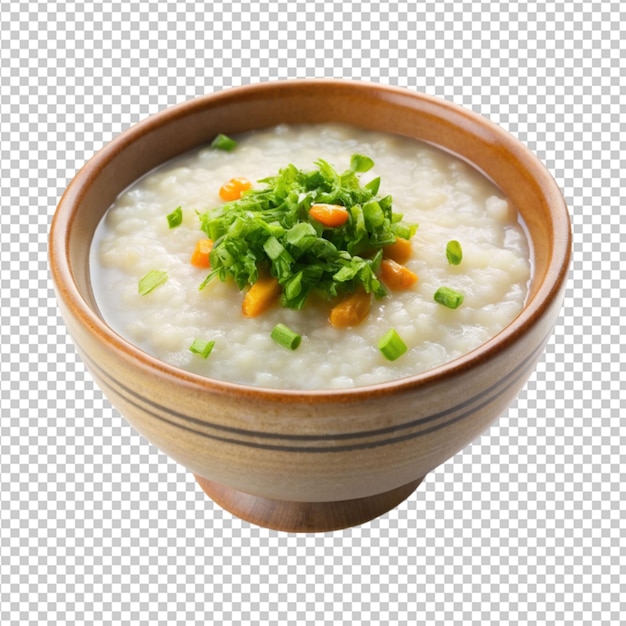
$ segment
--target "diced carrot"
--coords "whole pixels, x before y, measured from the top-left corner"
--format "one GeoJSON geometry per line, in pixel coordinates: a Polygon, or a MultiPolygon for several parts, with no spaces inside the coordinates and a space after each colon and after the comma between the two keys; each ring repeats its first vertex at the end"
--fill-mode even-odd
{"type": "Polygon", "coordinates": [[[325,226],[330,227],[337,227],[345,224],[348,220],[350,215],[346,208],[340,205],[321,204],[313,204],[310,209],[309,213],[311,217],[325,226]]]}
{"type": "Polygon", "coordinates": [[[371,304],[371,294],[367,293],[363,289],[355,291],[337,304],[331,309],[329,319],[332,326],[339,328],[345,328],[358,325],[368,316],[371,304]]]}
{"type": "Polygon", "coordinates": [[[393,260],[389,259],[384,259],[381,263],[379,277],[386,286],[393,290],[405,290],[411,287],[418,279],[417,275],[405,266],[400,264],[393,260]]]}
{"type": "Polygon", "coordinates": [[[255,317],[259,315],[269,308],[277,299],[280,293],[280,286],[277,279],[271,276],[262,276],[251,286],[245,294],[242,304],[242,312],[245,317],[255,317]]]}
{"type": "Polygon", "coordinates": [[[214,242],[210,239],[203,239],[196,242],[195,248],[191,256],[191,264],[199,268],[210,268],[210,261],[209,256],[214,242]]]}
{"type": "Polygon", "coordinates": [[[222,185],[219,191],[220,198],[226,202],[239,199],[244,191],[248,190],[252,187],[252,183],[244,177],[237,177],[231,179],[222,185]]]}
{"type": "Polygon", "coordinates": [[[401,264],[406,263],[412,255],[412,249],[411,242],[406,239],[398,237],[394,243],[384,246],[383,251],[384,256],[401,264]]]}

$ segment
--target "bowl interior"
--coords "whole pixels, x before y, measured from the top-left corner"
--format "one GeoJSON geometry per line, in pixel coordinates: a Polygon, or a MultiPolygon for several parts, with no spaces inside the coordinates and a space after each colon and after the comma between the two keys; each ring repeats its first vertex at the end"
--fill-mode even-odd
{"type": "Polygon", "coordinates": [[[314,123],[333,122],[349,124],[365,129],[394,133],[430,142],[468,161],[490,178],[520,212],[526,225],[533,250],[533,275],[526,306],[518,318],[539,316],[542,308],[561,288],[568,266],[570,243],[570,228],[567,210],[561,194],[553,179],[537,159],[513,137],[484,118],[443,100],[399,89],[376,85],[338,81],[286,81],[238,88],[195,99],[159,113],[123,133],[94,156],[76,176],[63,196],[56,214],[51,235],[51,257],[58,284],[76,292],[68,295],[85,302],[94,316],[98,310],[90,287],[89,248],[97,224],[120,192],[147,172],[174,157],[209,142],[220,132],[230,135],[283,123],[314,123]]]}

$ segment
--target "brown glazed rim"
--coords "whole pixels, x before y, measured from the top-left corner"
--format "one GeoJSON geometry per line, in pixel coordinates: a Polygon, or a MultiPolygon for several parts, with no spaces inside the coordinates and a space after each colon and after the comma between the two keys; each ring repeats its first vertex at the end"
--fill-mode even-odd
{"type": "Polygon", "coordinates": [[[571,247],[571,227],[567,207],[557,184],[538,158],[509,133],[478,114],[439,98],[401,88],[363,82],[326,79],[302,79],[269,82],[237,87],[195,98],[164,110],[145,119],[120,134],[94,155],[75,176],[61,198],[51,224],[49,252],[51,271],[60,297],[83,326],[89,329],[98,340],[109,346],[138,367],[156,375],[168,377],[182,386],[209,393],[236,397],[247,396],[268,402],[289,403],[357,402],[369,398],[406,392],[421,386],[443,382],[485,361],[513,343],[528,331],[541,317],[562,288],[568,272],[571,247]],[[497,335],[473,350],[447,363],[418,374],[383,383],[349,389],[292,390],[257,387],[222,381],[194,374],[172,366],[142,351],[113,331],[82,296],[76,282],[71,264],[69,235],[76,212],[90,184],[119,153],[145,135],[175,120],[202,110],[209,105],[240,101],[243,96],[264,98],[293,89],[329,89],[335,92],[362,92],[370,98],[399,102],[419,101],[421,108],[438,117],[442,111],[453,117],[457,124],[480,129],[497,141],[499,148],[512,152],[538,184],[551,207],[554,237],[547,270],[544,279],[519,315],[497,335]]]}

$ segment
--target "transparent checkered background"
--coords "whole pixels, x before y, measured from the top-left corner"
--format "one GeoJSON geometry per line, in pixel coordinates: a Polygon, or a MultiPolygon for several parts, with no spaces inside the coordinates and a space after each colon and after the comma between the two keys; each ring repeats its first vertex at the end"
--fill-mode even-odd
{"type": "Polygon", "coordinates": [[[622,188],[624,180],[625,14],[617,2],[503,3],[482,1],[402,2],[181,2],[0,2],[1,220],[0,624],[4,626],[55,624],[291,624],[299,626],[426,623],[434,625],[541,624],[616,624],[625,613],[624,444],[621,349],[623,326],[622,188]],[[509,130],[539,155],[561,185],[573,217],[574,258],[566,303],[544,358],[516,402],[486,435],[428,476],[416,493],[394,511],[361,527],[320,535],[289,535],[253,527],[220,509],[204,496],[189,474],[137,435],[101,395],[75,353],[58,313],[47,269],[47,232],[57,200],[77,169],[107,141],[145,116],[194,96],[250,82],[299,77],[331,77],[370,80],[434,94],[478,111],[509,130]]]}

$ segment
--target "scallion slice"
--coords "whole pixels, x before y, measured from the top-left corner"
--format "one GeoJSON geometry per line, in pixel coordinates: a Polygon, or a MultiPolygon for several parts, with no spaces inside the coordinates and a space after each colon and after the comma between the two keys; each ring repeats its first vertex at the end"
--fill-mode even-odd
{"type": "Polygon", "coordinates": [[[434,300],[438,303],[452,309],[456,309],[462,304],[464,297],[462,294],[446,286],[438,288],[434,295],[434,300]]]}
{"type": "Polygon", "coordinates": [[[183,214],[182,213],[182,206],[178,206],[174,211],[167,215],[167,220],[170,228],[174,228],[178,226],[182,223],[183,214]]]}
{"type": "Polygon", "coordinates": [[[237,146],[237,142],[231,138],[224,134],[219,133],[214,139],[211,144],[211,148],[217,149],[225,151],[232,151],[237,146]]]}
{"type": "Polygon", "coordinates": [[[458,241],[452,240],[447,243],[446,250],[446,254],[449,264],[454,265],[459,265],[461,262],[463,257],[461,245],[458,241]]]}
{"type": "Polygon", "coordinates": [[[189,348],[192,353],[199,355],[205,359],[209,356],[215,344],[215,341],[208,341],[200,339],[195,339],[189,348]]]}
{"type": "Polygon", "coordinates": [[[140,295],[146,295],[162,284],[166,282],[168,278],[167,272],[158,270],[150,270],[143,278],[139,280],[138,289],[140,295]]]}
{"type": "Polygon", "coordinates": [[[271,337],[275,342],[284,347],[289,349],[294,350],[300,345],[301,341],[301,335],[300,335],[282,323],[278,323],[273,329],[271,333],[271,337]]]}
{"type": "Polygon", "coordinates": [[[391,328],[379,341],[378,347],[382,354],[390,361],[394,361],[407,352],[407,346],[394,328],[391,328]]]}

